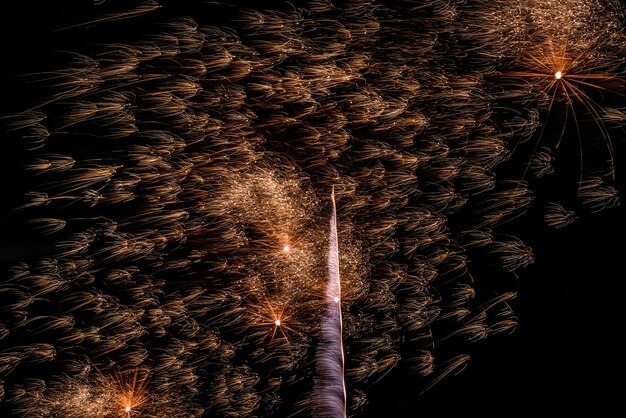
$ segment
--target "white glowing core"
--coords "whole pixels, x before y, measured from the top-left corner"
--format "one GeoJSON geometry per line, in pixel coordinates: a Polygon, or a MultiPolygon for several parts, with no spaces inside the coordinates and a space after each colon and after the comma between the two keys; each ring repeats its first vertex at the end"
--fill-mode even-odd
{"type": "Polygon", "coordinates": [[[335,296],[333,299],[335,303],[338,303],[339,301],[340,300],[338,296],[335,296]]]}
{"type": "Polygon", "coordinates": [[[281,320],[280,319],[276,319],[275,321],[275,325],[278,326],[282,325],[281,324],[281,320]]]}
{"type": "Polygon", "coordinates": [[[284,253],[285,252],[289,252],[290,251],[290,247],[289,245],[285,245],[283,248],[284,253]]]}
{"type": "Polygon", "coordinates": [[[555,78],[558,80],[560,80],[562,77],[562,73],[561,71],[557,71],[555,74],[555,78]]]}

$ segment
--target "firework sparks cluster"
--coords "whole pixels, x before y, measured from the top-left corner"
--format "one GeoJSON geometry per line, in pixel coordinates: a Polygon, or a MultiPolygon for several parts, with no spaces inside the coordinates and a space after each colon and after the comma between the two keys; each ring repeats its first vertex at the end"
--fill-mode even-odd
{"type": "Polygon", "coordinates": [[[495,118],[509,119],[503,126],[508,129],[514,143],[524,142],[525,138],[533,138],[532,144],[528,144],[530,160],[525,166],[525,174],[537,178],[553,173],[555,157],[562,145],[571,149],[564,153],[578,159],[578,193],[585,183],[595,189],[607,207],[614,205],[617,193],[611,193],[611,186],[597,180],[606,177],[609,182],[615,177],[613,147],[608,128],[622,124],[621,108],[612,108],[619,102],[607,100],[607,96],[623,97],[624,34],[621,28],[624,17],[620,2],[596,1],[585,2],[567,0],[550,2],[507,2],[507,8],[497,1],[474,16],[475,26],[470,25],[476,44],[483,43],[490,46],[482,52],[485,56],[500,57],[496,64],[482,70],[492,82],[486,84],[486,89],[497,98],[498,107],[494,108],[495,118]],[[495,27],[481,30],[480,20],[493,19],[504,23],[495,27]],[[584,160],[587,155],[596,155],[598,161],[584,160]],[[503,43],[491,42],[495,38],[506,39],[503,43]]]}
{"type": "MultiPolygon", "coordinates": [[[[534,147],[529,164],[517,163],[518,142],[551,136],[544,128],[546,110],[579,97],[607,141],[609,125],[624,125],[622,109],[603,110],[584,92],[606,80],[619,80],[624,42],[619,7],[606,1],[418,1],[330,0],[247,2],[108,1],[74,4],[50,21],[55,57],[21,79],[29,103],[0,118],[12,154],[4,164],[25,178],[0,223],[9,233],[1,245],[18,248],[2,255],[6,273],[0,284],[0,403],[9,415],[35,417],[188,417],[305,416],[312,410],[316,350],[326,298],[330,190],[336,197],[348,414],[355,414],[367,403],[366,388],[404,360],[425,384],[437,382],[469,361],[467,344],[514,328],[515,271],[533,262],[532,249],[505,230],[504,224],[521,216],[534,201],[527,177],[496,171],[511,165],[542,180],[553,175],[554,152],[568,124],[560,123],[555,142],[534,147]]],[[[579,206],[595,211],[617,205],[617,191],[595,170],[573,185],[579,206]]],[[[558,229],[577,219],[574,211],[552,201],[545,210],[545,223],[558,229]]]]}

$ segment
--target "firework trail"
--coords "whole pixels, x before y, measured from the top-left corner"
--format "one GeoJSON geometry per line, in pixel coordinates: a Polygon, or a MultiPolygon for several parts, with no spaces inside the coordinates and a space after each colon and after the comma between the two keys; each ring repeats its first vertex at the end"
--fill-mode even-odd
{"type": "Polygon", "coordinates": [[[343,325],[341,302],[341,284],[339,264],[339,249],[335,195],[333,186],[331,194],[332,207],[330,221],[328,248],[328,276],[326,290],[326,300],[327,308],[322,318],[321,329],[321,334],[316,356],[318,377],[315,388],[316,396],[316,416],[326,418],[346,418],[346,391],[344,377],[343,325]]]}

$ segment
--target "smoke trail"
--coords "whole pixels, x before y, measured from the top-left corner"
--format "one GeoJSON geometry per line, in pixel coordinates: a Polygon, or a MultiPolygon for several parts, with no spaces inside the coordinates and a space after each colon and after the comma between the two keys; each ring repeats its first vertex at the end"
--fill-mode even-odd
{"type": "Polygon", "coordinates": [[[332,208],[330,223],[328,254],[328,279],[326,291],[327,308],[321,322],[321,336],[317,353],[317,368],[318,376],[315,387],[316,403],[316,416],[322,418],[341,418],[346,417],[346,392],[344,378],[344,359],[342,335],[341,288],[340,276],[335,195],[334,197],[334,186],[331,193],[332,208]]]}

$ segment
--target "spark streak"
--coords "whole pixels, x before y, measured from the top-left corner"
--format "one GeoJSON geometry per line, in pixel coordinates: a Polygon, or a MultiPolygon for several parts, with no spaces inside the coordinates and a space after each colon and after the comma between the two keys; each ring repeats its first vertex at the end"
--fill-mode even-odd
{"type": "Polygon", "coordinates": [[[346,417],[346,391],[344,377],[344,355],[342,337],[343,328],[340,298],[341,288],[339,264],[339,256],[335,196],[333,187],[331,195],[332,209],[330,220],[330,225],[328,251],[328,279],[326,291],[327,309],[322,319],[321,328],[321,336],[317,354],[317,364],[318,378],[315,389],[317,397],[316,412],[317,417],[341,418],[346,417]]]}

